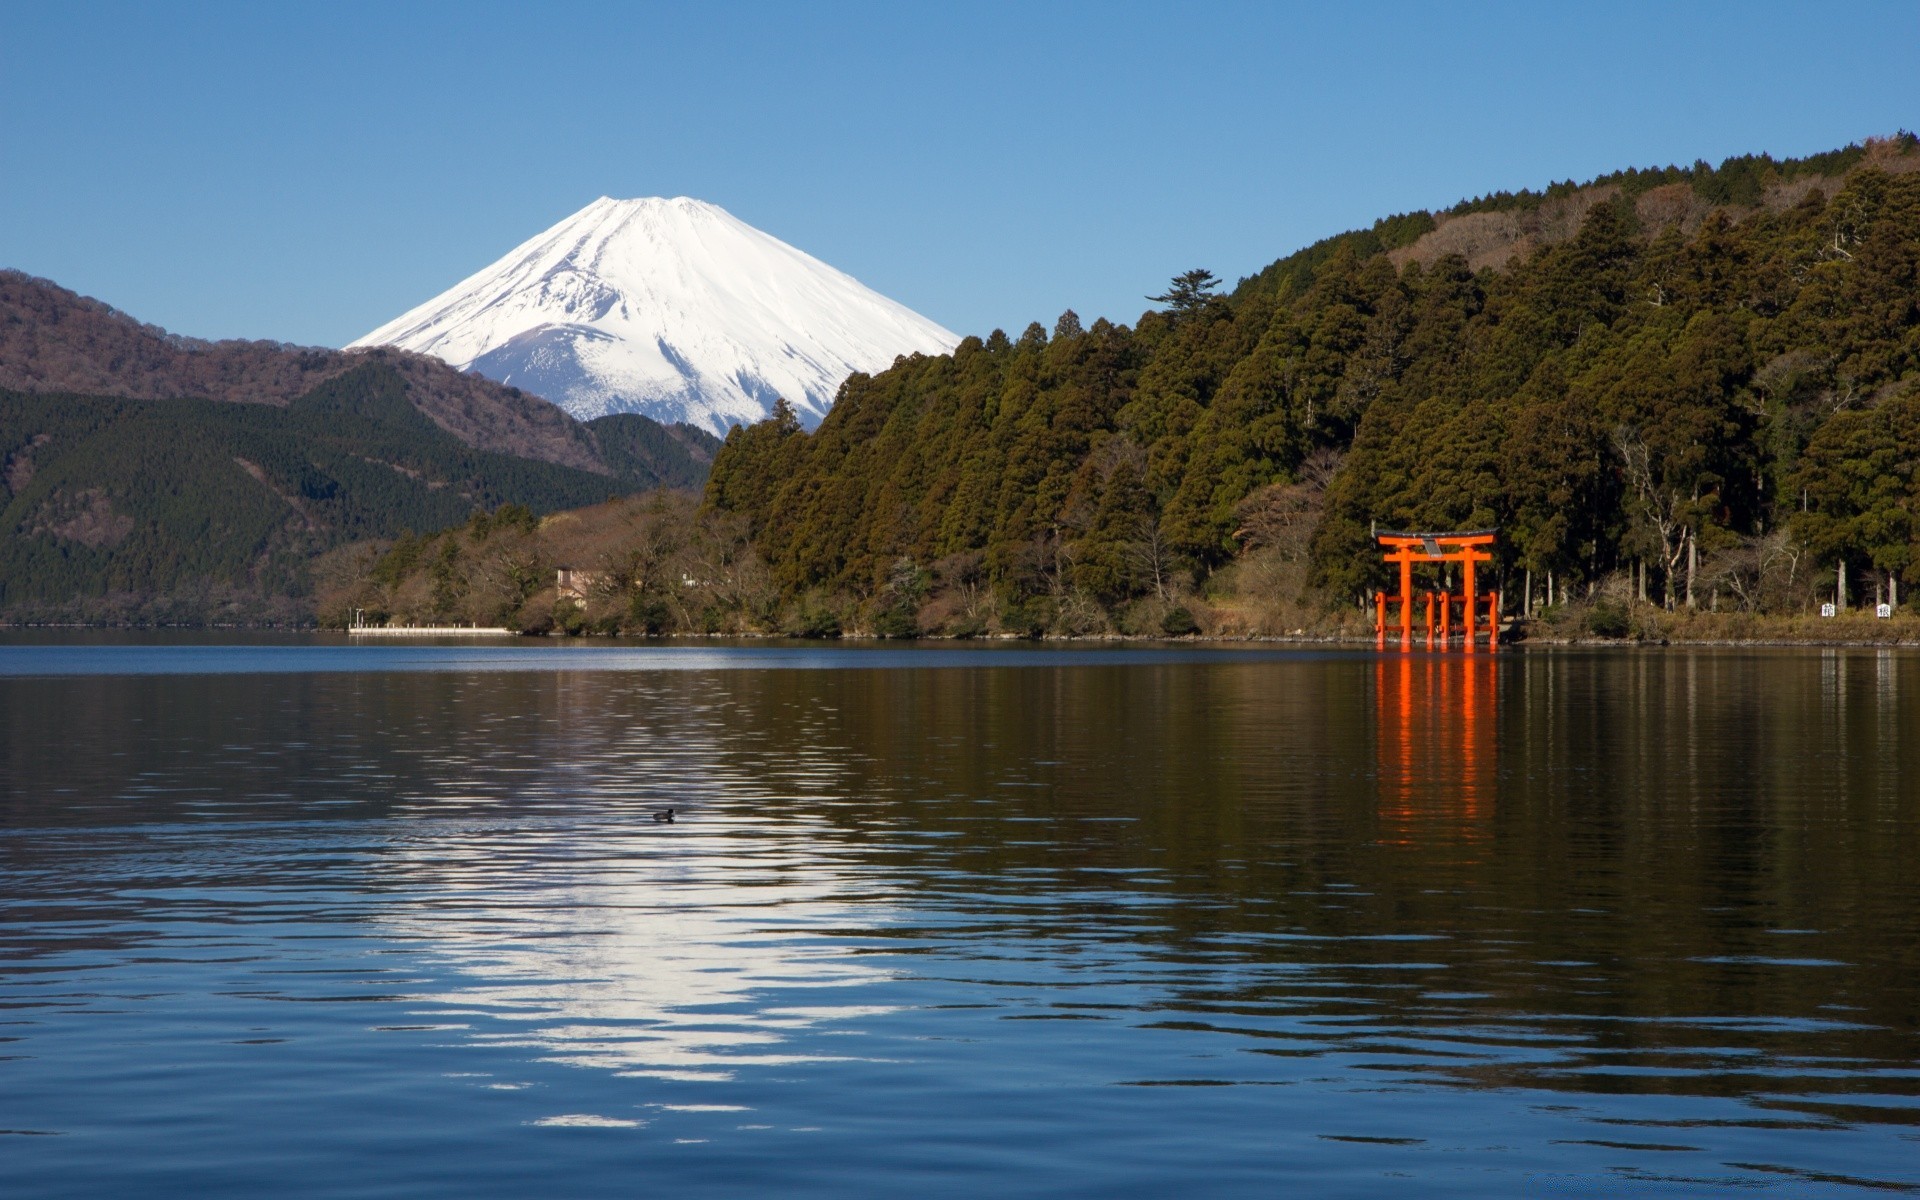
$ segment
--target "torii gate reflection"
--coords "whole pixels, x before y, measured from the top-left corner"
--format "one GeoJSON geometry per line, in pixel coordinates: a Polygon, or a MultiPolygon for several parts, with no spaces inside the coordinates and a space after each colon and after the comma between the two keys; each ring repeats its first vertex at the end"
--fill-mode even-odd
{"type": "Polygon", "coordinates": [[[1496,791],[1497,755],[1497,658],[1484,655],[1382,655],[1376,659],[1376,751],[1381,839],[1391,845],[1430,840],[1443,829],[1453,837],[1479,838],[1481,819],[1492,815],[1496,791]]]}

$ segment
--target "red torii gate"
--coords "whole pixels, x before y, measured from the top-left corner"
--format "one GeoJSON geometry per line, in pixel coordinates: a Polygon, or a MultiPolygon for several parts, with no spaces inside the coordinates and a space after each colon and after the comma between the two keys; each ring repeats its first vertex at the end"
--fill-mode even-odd
{"type": "MultiPolygon", "coordinates": [[[[1402,649],[1412,648],[1414,599],[1411,570],[1416,562],[1434,563],[1460,562],[1463,566],[1463,587],[1459,593],[1428,591],[1424,593],[1427,648],[1434,649],[1435,601],[1440,601],[1440,646],[1445,647],[1452,638],[1452,616],[1456,603],[1460,609],[1465,647],[1471,649],[1475,647],[1480,597],[1476,589],[1476,565],[1492,562],[1491,548],[1497,538],[1497,530],[1441,532],[1376,531],[1386,564],[1399,566],[1398,622],[1402,649]]],[[[1488,647],[1498,646],[1499,591],[1488,592],[1486,620],[1488,647]]],[[[1376,643],[1384,647],[1387,628],[1388,593],[1376,592],[1376,643]]]]}

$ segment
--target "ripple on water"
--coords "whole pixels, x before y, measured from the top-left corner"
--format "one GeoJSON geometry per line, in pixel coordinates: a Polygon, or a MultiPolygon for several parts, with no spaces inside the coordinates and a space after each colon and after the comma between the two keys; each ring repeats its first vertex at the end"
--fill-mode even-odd
{"type": "Polygon", "coordinates": [[[0,1165],[6,1190],[120,1193],[161,1180],[177,1191],[379,1190],[469,1195],[615,1194],[641,1178],[676,1193],[813,1195],[1122,1192],[1374,1194],[1406,1183],[1428,1196],[1910,1191],[1920,1056],[1907,990],[1920,921],[1910,857],[1917,801],[1897,786],[1920,762],[1880,709],[1920,686],[1910,659],[1858,662],[1867,690],[1794,655],[1532,656],[1385,666],[1369,656],[914,657],[795,661],[702,648],[726,661],[617,657],[563,670],[425,653],[351,670],[171,658],[34,673],[0,665],[8,741],[0,794],[0,1130],[16,1135],[0,1165]]]}

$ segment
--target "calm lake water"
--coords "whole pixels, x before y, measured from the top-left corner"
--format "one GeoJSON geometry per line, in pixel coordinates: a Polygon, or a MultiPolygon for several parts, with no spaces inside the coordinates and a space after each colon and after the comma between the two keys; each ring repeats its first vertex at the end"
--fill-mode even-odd
{"type": "Polygon", "coordinates": [[[0,1195],[37,1196],[1856,1196],[1920,1188],[1920,658],[1876,650],[1505,651],[1472,655],[1182,649],[425,646],[80,637],[0,643],[0,1195]]]}

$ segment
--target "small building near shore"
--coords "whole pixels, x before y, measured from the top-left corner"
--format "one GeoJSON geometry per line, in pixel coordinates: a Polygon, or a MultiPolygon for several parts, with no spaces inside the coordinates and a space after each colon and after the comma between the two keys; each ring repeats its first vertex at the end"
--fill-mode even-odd
{"type": "Polygon", "coordinates": [[[602,583],[602,573],[562,566],[556,570],[556,590],[559,599],[571,599],[577,604],[584,605],[591,591],[600,587],[602,583]]]}

